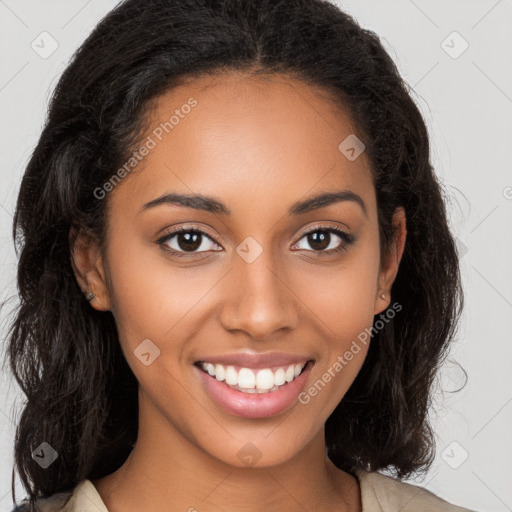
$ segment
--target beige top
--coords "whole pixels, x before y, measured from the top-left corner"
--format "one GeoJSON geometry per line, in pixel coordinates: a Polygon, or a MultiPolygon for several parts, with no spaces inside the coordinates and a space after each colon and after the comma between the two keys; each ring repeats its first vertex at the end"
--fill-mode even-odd
{"type": "MultiPolygon", "coordinates": [[[[368,472],[364,470],[358,469],[353,472],[359,482],[361,490],[362,512],[475,512],[475,511],[453,505],[425,489],[408,483],[403,482],[377,472],[368,472]]],[[[109,512],[92,482],[88,480],[82,480],[72,491],[57,493],[47,499],[40,499],[37,503],[41,512],[109,512]]]]}

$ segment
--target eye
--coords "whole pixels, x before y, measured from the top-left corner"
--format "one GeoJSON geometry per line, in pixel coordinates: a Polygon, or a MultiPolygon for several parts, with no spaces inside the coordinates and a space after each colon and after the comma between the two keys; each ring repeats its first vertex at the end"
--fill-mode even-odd
{"type": "MultiPolygon", "coordinates": [[[[312,248],[312,251],[316,252],[320,255],[330,254],[346,250],[355,241],[355,237],[336,227],[314,226],[314,228],[303,235],[299,241],[299,242],[304,239],[308,245],[312,248]]],[[[306,247],[299,247],[299,249],[310,250],[306,247]]]]}
{"type": "Polygon", "coordinates": [[[164,246],[165,249],[179,257],[189,255],[186,253],[194,254],[200,252],[206,252],[210,250],[220,250],[212,247],[219,247],[206,232],[196,228],[183,227],[165,235],[155,242],[158,244],[164,246]]]}
{"type": "MultiPolygon", "coordinates": [[[[173,256],[180,257],[192,256],[198,253],[204,253],[210,251],[218,251],[222,249],[212,238],[209,234],[199,228],[181,227],[166,234],[155,242],[160,245],[173,256]]],[[[355,237],[349,234],[337,227],[315,226],[311,230],[304,234],[299,241],[294,247],[298,246],[298,250],[305,250],[316,253],[320,256],[328,255],[334,253],[346,250],[355,241],[355,237]],[[299,245],[302,239],[312,248],[302,247],[299,245]]]]}

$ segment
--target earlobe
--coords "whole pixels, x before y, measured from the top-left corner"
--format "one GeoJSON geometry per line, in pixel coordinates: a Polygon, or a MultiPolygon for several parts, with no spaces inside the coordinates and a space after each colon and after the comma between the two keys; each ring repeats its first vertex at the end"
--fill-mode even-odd
{"type": "Polygon", "coordinates": [[[395,237],[390,247],[386,258],[379,274],[379,280],[374,314],[377,314],[385,310],[389,305],[391,301],[391,288],[398,272],[400,262],[404,251],[407,231],[406,228],[406,219],[405,212],[403,207],[398,207],[393,216],[393,223],[395,230],[395,237]]]}
{"type": "Polygon", "coordinates": [[[104,264],[98,240],[85,229],[74,224],[70,230],[69,237],[69,241],[71,264],[74,274],[85,298],[90,304],[94,308],[101,311],[108,311],[110,308],[110,301],[105,277],[104,264]]]}

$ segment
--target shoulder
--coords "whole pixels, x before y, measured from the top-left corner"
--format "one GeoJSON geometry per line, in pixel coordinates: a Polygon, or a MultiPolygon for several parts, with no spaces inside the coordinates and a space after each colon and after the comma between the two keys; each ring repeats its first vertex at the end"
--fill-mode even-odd
{"type": "Polygon", "coordinates": [[[352,472],[360,482],[363,512],[476,512],[471,510],[457,506],[446,501],[424,488],[398,480],[389,476],[376,472],[369,472],[362,469],[357,469],[352,472]]]}
{"type": "Polygon", "coordinates": [[[34,507],[31,509],[30,503],[27,499],[18,504],[11,512],[74,512],[76,499],[82,492],[83,488],[87,488],[87,480],[84,480],[77,485],[74,489],[57,493],[45,498],[38,498],[35,502],[34,507]]]}

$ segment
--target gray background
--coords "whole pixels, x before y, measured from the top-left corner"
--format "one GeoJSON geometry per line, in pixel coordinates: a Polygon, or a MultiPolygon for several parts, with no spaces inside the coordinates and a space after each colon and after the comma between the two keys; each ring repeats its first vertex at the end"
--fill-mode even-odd
{"type": "MultiPolygon", "coordinates": [[[[437,393],[432,416],[438,442],[436,460],[427,477],[416,482],[454,503],[481,511],[512,511],[512,335],[512,163],[512,0],[392,0],[354,0],[336,3],[355,16],[360,23],[378,34],[413,90],[413,94],[428,124],[432,142],[433,163],[448,193],[451,225],[458,240],[466,297],[466,307],[449,360],[442,370],[439,383],[446,391],[437,393]],[[464,377],[457,362],[468,372],[469,382],[461,392],[449,393],[463,384],[464,377]]],[[[0,301],[15,294],[15,257],[11,237],[12,216],[21,175],[40,133],[49,96],[68,59],[94,26],[117,3],[110,0],[0,0],[0,145],[1,149],[0,190],[0,301]]],[[[10,488],[15,420],[21,409],[23,397],[8,373],[0,373],[0,510],[11,510],[10,488]]],[[[1,320],[2,355],[5,348],[6,315],[4,311],[1,320]]],[[[17,490],[24,495],[18,481],[17,490]]]]}

